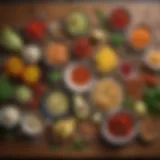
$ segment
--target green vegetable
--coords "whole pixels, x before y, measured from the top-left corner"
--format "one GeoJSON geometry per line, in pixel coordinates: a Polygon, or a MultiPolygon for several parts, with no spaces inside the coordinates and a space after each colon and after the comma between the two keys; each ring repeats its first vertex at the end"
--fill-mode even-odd
{"type": "Polygon", "coordinates": [[[70,12],[67,16],[65,21],[65,25],[67,33],[69,33],[69,35],[74,36],[78,36],[87,34],[89,30],[89,21],[88,17],[84,12],[80,11],[74,11],[70,12]]]}
{"type": "Polygon", "coordinates": [[[160,103],[159,94],[160,90],[157,88],[147,88],[144,93],[144,97],[143,98],[146,104],[147,104],[147,109],[148,107],[149,112],[159,114],[160,112],[160,103]]]}
{"type": "Polygon", "coordinates": [[[4,27],[6,28],[2,28],[0,31],[0,45],[5,48],[9,50],[17,51],[21,51],[23,47],[23,42],[20,36],[10,27],[4,27]]]}
{"type": "Polygon", "coordinates": [[[86,147],[86,143],[82,138],[78,137],[79,138],[76,138],[72,144],[72,147],[73,149],[82,150],[86,147]]]}
{"type": "Polygon", "coordinates": [[[62,75],[58,72],[49,72],[48,75],[48,81],[51,82],[55,82],[59,80],[61,76],[62,75]]]}
{"type": "Polygon", "coordinates": [[[112,33],[111,35],[111,39],[110,40],[112,44],[113,45],[117,47],[118,47],[124,42],[124,38],[123,34],[119,33],[112,33]]]}
{"type": "Polygon", "coordinates": [[[122,105],[125,107],[127,107],[132,108],[134,104],[134,102],[132,98],[133,97],[129,97],[129,96],[124,99],[126,100],[124,100],[122,105]]]}
{"type": "Polygon", "coordinates": [[[7,77],[3,76],[1,77],[0,78],[0,101],[4,101],[9,99],[13,94],[13,90],[14,90],[12,83],[8,81],[10,80],[7,79],[7,77]]]}

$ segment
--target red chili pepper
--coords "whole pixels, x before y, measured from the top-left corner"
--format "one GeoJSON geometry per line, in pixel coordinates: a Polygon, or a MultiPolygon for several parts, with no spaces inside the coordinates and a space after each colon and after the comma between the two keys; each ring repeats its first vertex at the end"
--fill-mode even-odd
{"type": "Polygon", "coordinates": [[[25,31],[27,35],[28,36],[33,39],[36,40],[40,40],[44,35],[46,28],[46,27],[43,21],[37,20],[33,20],[35,21],[32,21],[26,26],[25,31]]]}

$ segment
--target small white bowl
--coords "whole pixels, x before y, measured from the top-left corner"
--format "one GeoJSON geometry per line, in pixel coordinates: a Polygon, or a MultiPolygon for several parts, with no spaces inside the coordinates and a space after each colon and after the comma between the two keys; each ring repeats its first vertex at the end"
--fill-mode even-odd
{"type": "Polygon", "coordinates": [[[113,110],[108,113],[104,120],[103,125],[102,123],[101,133],[105,140],[111,144],[117,146],[121,146],[126,144],[132,141],[138,134],[139,128],[139,124],[136,117],[132,112],[128,110],[123,108],[118,108],[120,109],[113,110]],[[110,117],[116,114],[116,113],[120,112],[121,112],[130,114],[133,119],[134,123],[134,126],[133,127],[130,135],[126,137],[117,137],[112,135],[107,128],[109,127],[106,127],[108,123],[107,123],[110,117]]]}
{"type": "MultiPolygon", "coordinates": [[[[84,84],[86,85],[79,86],[73,83],[75,82],[72,82],[71,77],[71,75],[70,77],[71,73],[75,66],[79,65],[79,64],[81,65],[81,63],[70,63],[72,64],[68,65],[64,72],[64,81],[67,87],[68,88],[75,92],[80,93],[86,92],[90,90],[94,83],[94,79],[92,73],[91,74],[91,78],[88,83],[84,84]]],[[[83,64],[82,64],[82,65],[87,66],[83,64]]]]}
{"type": "MultiPolygon", "coordinates": [[[[158,71],[160,70],[160,64],[159,65],[155,65],[151,63],[151,61],[149,60],[149,56],[153,50],[154,51],[154,49],[152,49],[152,48],[148,49],[148,51],[144,54],[144,57],[143,60],[145,64],[147,65],[150,69],[153,69],[153,70],[158,71]]],[[[157,50],[155,49],[155,50],[157,50]]]]}

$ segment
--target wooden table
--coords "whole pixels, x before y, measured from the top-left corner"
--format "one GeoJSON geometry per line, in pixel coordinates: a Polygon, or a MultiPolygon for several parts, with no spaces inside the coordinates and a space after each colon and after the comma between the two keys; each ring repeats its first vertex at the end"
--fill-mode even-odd
{"type": "MultiPolygon", "coordinates": [[[[48,144],[44,141],[34,145],[30,144],[25,144],[22,142],[0,142],[0,156],[12,156],[39,157],[52,157],[56,156],[61,157],[93,157],[112,156],[121,157],[132,156],[130,157],[139,156],[160,156],[159,148],[160,146],[160,138],[154,144],[147,147],[145,147],[134,142],[130,144],[123,148],[117,149],[111,149],[98,144],[96,142],[91,146],[83,151],[69,151],[65,149],[61,149],[56,151],[52,151],[48,149],[48,144]]],[[[87,3],[83,4],[79,3],[66,4],[68,3],[62,4],[51,3],[43,4],[27,4],[5,5],[0,5],[0,23],[3,24],[22,25],[26,23],[31,19],[39,15],[45,15],[46,21],[50,21],[58,18],[62,18],[70,9],[75,8],[83,8],[90,16],[94,24],[94,18],[92,12],[91,12],[94,7],[98,7],[102,8],[107,12],[113,7],[115,6],[115,3],[98,3],[94,2],[95,3],[87,3]]],[[[146,4],[140,3],[137,4],[133,3],[126,4],[122,3],[116,3],[116,5],[121,4],[119,5],[127,6],[132,15],[133,21],[136,23],[142,20],[143,22],[152,24],[155,29],[159,18],[160,10],[160,5],[153,3],[146,4]],[[148,8],[152,8],[152,12],[148,13],[148,8]],[[138,14],[141,12],[142,14],[138,14]]],[[[160,122],[156,117],[154,122],[157,122],[157,130],[160,130],[159,126],[160,122]]]]}

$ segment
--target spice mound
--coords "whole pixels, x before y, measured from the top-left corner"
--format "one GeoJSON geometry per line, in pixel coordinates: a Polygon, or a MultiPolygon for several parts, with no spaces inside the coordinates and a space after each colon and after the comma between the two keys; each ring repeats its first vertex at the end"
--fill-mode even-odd
{"type": "Polygon", "coordinates": [[[72,70],[71,74],[71,78],[74,84],[75,83],[77,85],[85,85],[90,80],[91,76],[90,72],[87,67],[86,67],[82,65],[78,65],[72,70]]]}
{"type": "Polygon", "coordinates": [[[143,26],[139,26],[135,28],[130,32],[129,39],[129,41],[131,46],[136,49],[143,49],[147,47],[148,46],[151,39],[151,30],[150,32],[149,28],[143,26]]]}
{"type": "Polygon", "coordinates": [[[106,46],[106,47],[101,48],[97,53],[95,57],[95,60],[96,66],[99,71],[104,73],[105,72],[109,72],[116,68],[117,64],[118,64],[118,60],[117,56],[115,52],[112,48],[106,46]]]}
{"type": "Polygon", "coordinates": [[[89,39],[87,38],[81,38],[77,40],[76,40],[74,44],[73,51],[76,56],[80,58],[88,58],[92,53],[92,47],[90,43],[89,44],[89,39]]]}
{"type": "Polygon", "coordinates": [[[112,13],[110,18],[110,22],[111,26],[115,29],[125,29],[127,26],[129,22],[129,16],[127,10],[126,10],[122,8],[119,8],[115,9],[112,13]]]}
{"type": "Polygon", "coordinates": [[[107,125],[109,132],[114,136],[119,137],[128,136],[130,135],[134,124],[133,125],[133,120],[131,116],[127,113],[118,113],[110,117],[107,125]]]}
{"type": "Polygon", "coordinates": [[[121,103],[122,95],[122,91],[120,86],[115,80],[111,79],[103,79],[99,81],[98,81],[94,87],[93,88],[91,94],[91,98],[92,102],[96,105],[97,108],[104,110],[108,110],[113,109],[119,107],[120,101],[121,103]]]}

